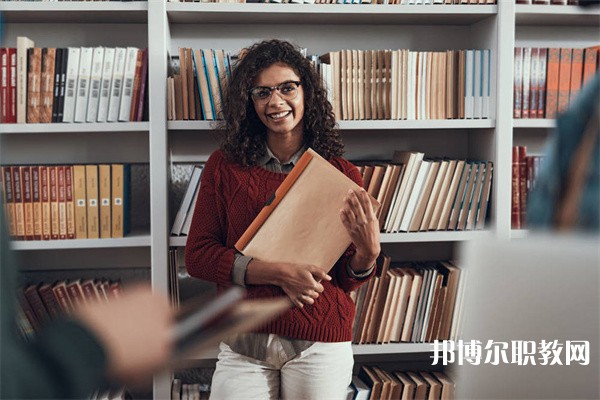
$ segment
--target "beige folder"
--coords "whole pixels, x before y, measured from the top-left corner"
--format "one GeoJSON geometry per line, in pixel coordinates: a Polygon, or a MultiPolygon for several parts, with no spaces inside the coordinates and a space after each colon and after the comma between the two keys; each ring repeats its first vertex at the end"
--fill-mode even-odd
{"type": "MultiPolygon", "coordinates": [[[[361,189],[358,185],[313,150],[308,149],[265,206],[234,246],[243,254],[263,261],[311,264],[319,267],[328,272],[350,244],[351,239],[340,217],[340,210],[350,189],[361,189]]],[[[370,196],[375,213],[379,207],[377,200],[370,196]]]]}

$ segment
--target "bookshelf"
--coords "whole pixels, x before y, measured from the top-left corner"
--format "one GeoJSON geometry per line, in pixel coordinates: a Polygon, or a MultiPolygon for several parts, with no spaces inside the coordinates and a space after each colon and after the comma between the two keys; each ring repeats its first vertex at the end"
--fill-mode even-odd
{"type": "MultiPolygon", "coordinates": [[[[124,262],[132,267],[150,267],[150,277],[154,290],[168,291],[168,248],[185,246],[185,237],[169,238],[168,169],[170,161],[204,162],[217,145],[211,134],[212,124],[205,121],[166,121],[166,98],[167,56],[177,52],[178,47],[239,49],[258,40],[273,37],[289,40],[308,48],[310,53],[318,54],[350,47],[364,49],[404,48],[426,50],[491,48],[492,118],[477,120],[377,121],[340,121],[349,160],[389,159],[393,149],[421,150],[429,156],[468,157],[494,161],[494,179],[487,232],[430,232],[382,235],[382,249],[394,256],[402,257],[402,250],[411,247],[428,256],[452,258],[457,243],[491,235],[501,239],[524,237],[526,232],[510,230],[511,147],[523,143],[539,148],[554,125],[553,120],[516,120],[512,118],[513,63],[515,46],[582,47],[596,44],[600,12],[597,8],[584,11],[572,6],[515,5],[511,0],[500,0],[498,5],[424,6],[177,3],[154,0],[145,2],[0,2],[0,11],[3,15],[5,46],[14,47],[17,36],[24,35],[34,39],[37,47],[64,46],[132,46],[149,48],[149,122],[132,123],[80,124],[0,124],[0,156],[3,163],[77,163],[140,162],[149,164],[150,188],[150,231],[134,233],[123,239],[102,239],[37,242],[15,242],[12,246],[40,265],[47,257],[57,258],[66,253],[81,253],[77,260],[93,268],[99,256],[105,264],[123,263],[115,258],[124,251],[137,250],[124,262]]],[[[357,356],[379,355],[393,359],[394,355],[431,352],[431,344],[362,345],[353,347],[357,356]]],[[[154,399],[169,398],[171,375],[167,373],[154,377],[154,399]]]]}

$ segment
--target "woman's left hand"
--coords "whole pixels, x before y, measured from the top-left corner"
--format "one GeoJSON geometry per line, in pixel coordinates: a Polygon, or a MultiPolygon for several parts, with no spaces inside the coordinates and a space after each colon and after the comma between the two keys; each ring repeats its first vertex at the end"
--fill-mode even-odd
{"type": "Polygon", "coordinates": [[[362,259],[367,260],[375,260],[380,252],[380,242],[379,223],[368,194],[363,188],[356,190],[350,190],[345,198],[343,207],[340,211],[341,219],[349,234],[356,248],[357,255],[362,259]]]}

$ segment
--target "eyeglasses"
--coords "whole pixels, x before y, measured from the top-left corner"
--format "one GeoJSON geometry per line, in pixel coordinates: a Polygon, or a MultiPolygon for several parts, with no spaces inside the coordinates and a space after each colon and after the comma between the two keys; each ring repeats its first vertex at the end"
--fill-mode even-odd
{"type": "Polygon", "coordinates": [[[278,91],[280,97],[285,100],[291,100],[297,97],[298,93],[298,88],[302,83],[299,81],[287,81],[275,86],[271,87],[263,86],[259,86],[252,88],[249,92],[252,98],[255,102],[262,103],[268,102],[272,95],[274,90],[278,91]]]}

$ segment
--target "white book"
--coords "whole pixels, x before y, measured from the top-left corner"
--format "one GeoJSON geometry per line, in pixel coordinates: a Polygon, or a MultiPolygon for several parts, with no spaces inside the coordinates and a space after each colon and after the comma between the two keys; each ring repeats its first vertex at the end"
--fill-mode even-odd
{"type": "Polygon", "coordinates": [[[104,47],[96,47],[93,51],[90,85],[90,92],[88,102],[86,122],[96,122],[98,113],[99,102],[101,91],[102,69],[105,50],[104,47]]]}
{"type": "Polygon", "coordinates": [[[116,48],[105,48],[104,52],[101,83],[100,88],[101,88],[97,114],[97,122],[106,122],[108,117],[109,102],[111,90],[111,84],[114,66],[116,48]]]}
{"type": "Polygon", "coordinates": [[[171,230],[171,234],[176,235],[181,235],[183,227],[186,217],[190,209],[191,204],[193,201],[193,197],[199,184],[202,171],[202,166],[195,166],[190,178],[185,194],[183,198],[176,216],[171,230]]]}
{"type": "Polygon", "coordinates": [[[123,77],[125,69],[125,61],[127,50],[126,48],[117,47],[115,51],[115,56],[113,74],[112,78],[108,111],[107,122],[117,122],[119,115],[121,97],[123,81],[123,77]]]}
{"type": "Polygon", "coordinates": [[[482,85],[483,89],[482,108],[482,118],[490,118],[490,116],[491,83],[490,75],[491,71],[491,53],[490,49],[484,49],[483,52],[483,81],[482,85]]]}
{"type": "Polygon", "coordinates": [[[424,315],[427,301],[432,279],[433,274],[433,270],[428,267],[422,268],[423,278],[422,288],[419,296],[417,310],[415,316],[414,326],[412,332],[411,341],[416,342],[420,341],[420,334],[423,324],[424,315]]]}
{"type": "Polygon", "coordinates": [[[472,119],[474,114],[474,61],[474,50],[466,50],[465,73],[465,119],[472,119]]]}
{"type": "Polygon", "coordinates": [[[482,107],[482,72],[483,74],[482,65],[482,59],[483,55],[482,50],[474,50],[474,100],[473,119],[481,119],[482,107]]]}
{"type": "Polygon", "coordinates": [[[191,226],[191,222],[192,222],[198,196],[199,191],[201,186],[201,182],[197,186],[193,196],[193,200],[191,205],[185,218],[185,219],[182,230],[181,229],[180,235],[188,235],[191,226]]]}
{"type": "Polygon", "coordinates": [[[74,122],[76,97],[77,82],[79,70],[79,63],[81,50],[77,47],[68,47],[68,58],[66,80],[63,110],[63,122],[74,122]]]}
{"type": "Polygon", "coordinates": [[[406,208],[399,227],[399,231],[405,231],[405,232],[409,230],[409,226],[414,214],[418,199],[421,197],[421,193],[424,187],[425,181],[432,163],[431,161],[422,161],[419,167],[418,172],[415,178],[414,184],[410,192],[406,208]]]}
{"type": "Polygon", "coordinates": [[[425,154],[416,152],[411,154],[405,170],[405,175],[402,179],[402,184],[400,188],[398,203],[395,210],[394,220],[390,227],[390,232],[397,232],[404,216],[410,195],[412,190],[422,161],[425,154]]]}
{"type": "Polygon", "coordinates": [[[421,326],[419,342],[424,342],[426,337],[427,330],[429,323],[429,316],[432,311],[433,304],[432,303],[433,297],[435,293],[435,289],[436,281],[439,274],[436,268],[432,268],[431,282],[430,282],[425,305],[424,313],[421,326]]]}
{"type": "Polygon", "coordinates": [[[409,51],[408,56],[407,86],[406,105],[407,103],[407,116],[406,116],[408,120],[415,120],[415,112],[414,105],[415,99],[414,94],[415,86],[414,82],[416,77],[416,59],[417,52],[409,51]]]}
{"type": "Polygon", "coordinates": [[[123,122],[130,121],[130,115],[132,103],[133,89],[134,84],[137,60],[139,49],[134,47],[128,47],[127,49],[125,67],[123,79],[123,89],[121,97],[119,115],[118,120],[123,122]]]}
{"type": "Polygon", "coordinates": [[[27,49],[35,46],[34,41],[24,36],[18,36],[17,39],[17,89],[16,93],[17,99],[16,109],[17,113],[17,123],[26,123],[27,103],[28,65],[28,60],[27,49]]]}
{"type": "Polygon", "coordinates": [[[92,61],[94,50],[92,47],[81,47],[78,79],[76,95],[74,122],[86,122],[87,106],[88,105],[89,89],[91,74],[92,61]]]}

